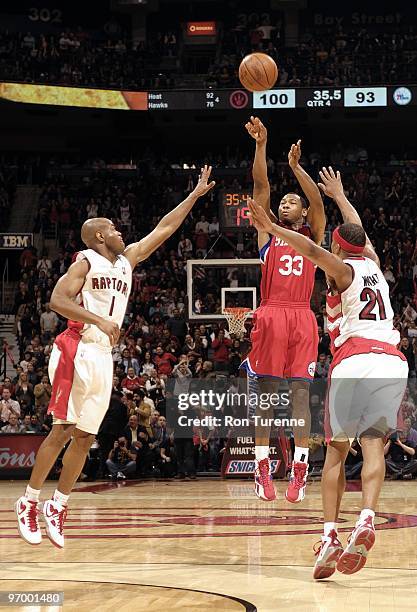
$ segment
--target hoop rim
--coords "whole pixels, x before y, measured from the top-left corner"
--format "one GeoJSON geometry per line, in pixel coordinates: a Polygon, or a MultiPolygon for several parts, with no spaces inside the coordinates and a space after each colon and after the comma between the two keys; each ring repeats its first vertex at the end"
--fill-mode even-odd
{"type": "Polygon", "coordinates": [[[248,307],[225,307],[222,312],[224,314],[229,314],[233,315],[242,314],[250,312],[253,312],[253,309],[248,307]]]}

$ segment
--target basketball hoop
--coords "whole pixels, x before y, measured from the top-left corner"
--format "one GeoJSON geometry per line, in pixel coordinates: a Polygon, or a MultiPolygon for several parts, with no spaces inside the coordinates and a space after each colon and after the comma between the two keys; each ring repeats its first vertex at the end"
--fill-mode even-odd
{"type": "Polygon", "coordinates": [[[227,321],[229,329],[230,334],[236,336],[240,338],[244,335],[245,331],[245,323],[248,316],[252,313],[252,309],[248,308],[238,307],[228,307],[223,309],[223,314],[227,321]]]}

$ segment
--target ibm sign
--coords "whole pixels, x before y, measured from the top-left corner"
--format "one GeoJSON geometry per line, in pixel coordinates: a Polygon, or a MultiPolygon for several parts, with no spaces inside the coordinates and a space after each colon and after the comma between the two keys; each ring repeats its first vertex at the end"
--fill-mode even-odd
{"type": "Polygon", "coordinates": [[[6,250],[17,249],[23,249],[29,247],[33,245],[33,233],[0,233],[0,249],[6,250]]]}

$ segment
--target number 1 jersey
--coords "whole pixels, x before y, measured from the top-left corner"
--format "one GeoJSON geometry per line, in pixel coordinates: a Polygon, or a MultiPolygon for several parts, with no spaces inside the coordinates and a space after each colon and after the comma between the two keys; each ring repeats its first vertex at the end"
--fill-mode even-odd
{"type": "MultiPolygon", "coordinates": [[[[316,266],[309,260],[305,258],[280,238],[272,236],[268,242],[260,251],[262,275],[261,286],[261,299],[283,303],[309,303],[313,292],[316,266]]],[[[297,232],[311,239],[311,231],[308,225],[304,225],[297,232]]]]}
{"type": "MultiPolygon", "coordinates": [[[[90,267],[83,286],[76,299],[77,303],[88,311],[108,320],[115,322],[121,328],[127,306],[132,284],[132,268],[129,262],[123,255],[119,255],[113,263],[92,249],[87,249],[78,253],[76,260],[87,259],[90,267]]],[[[107,335],[102,332],[97,326],[68,320],[68,327],[78,330],[84,341],[100,344],[106,347],[110,347],[110,342],[107,335]]]]}

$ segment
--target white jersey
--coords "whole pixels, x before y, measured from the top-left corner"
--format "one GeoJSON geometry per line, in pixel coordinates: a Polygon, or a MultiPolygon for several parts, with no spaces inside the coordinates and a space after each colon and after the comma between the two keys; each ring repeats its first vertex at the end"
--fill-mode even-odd
{"type": "MultiPolygon", "coordinates": [[[[132,284],[132,268],[129,262],[123,255],[119,255],[114,264],[91,248],[78,253],[76,261],[86,258],[90,265],[85,282],[77,298],[77,303],[90,312],[116,323],[121,327],[124,319],[132,284]]],[[[110,349],[110,342],[108,336],[101,331],[96,325],[77,323],[70,321],[69,326],[78,329],[84,342],[93,342],[110,349]]]]}
{"type": "MultiPolygon", "coordinates": [[[[337,296],[332,296],[331,311],[331,317],[329,317],[329,332],[334,342],[335,348],[339,347],[350,338],[355,337],[376,340],[394,345],[398,344],[400,340],[400,333],[392,327],[394,314],[391,304],[389,294],[389,286],[380,269],[374,261],[365,257],[351,257],[344,260],[353,270],[353,280],[351,285],[343,292],[337,296]],[[330,329],[333,324],[334,330],[330,329]]],[[[329,297],[327,307],[329,314],[329,297]]]]}

